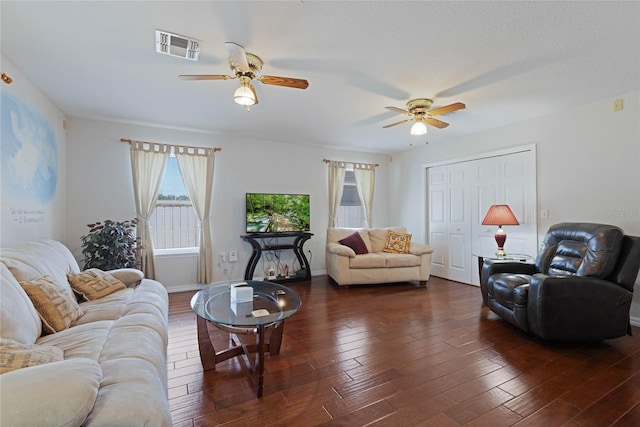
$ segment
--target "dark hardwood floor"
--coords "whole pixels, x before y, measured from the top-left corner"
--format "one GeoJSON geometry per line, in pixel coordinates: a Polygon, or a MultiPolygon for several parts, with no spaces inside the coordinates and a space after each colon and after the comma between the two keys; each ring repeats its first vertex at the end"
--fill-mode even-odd
{"type": "MultiPolygon", "coordinates": [[[[303,303],[301,310],[285,322],[284,336],[280,355],[266,358],[264,397],[257,399],[249,377],[238,357],[218,364],[215,371],[203,372],[198,353],[195,316],[188,305],[193,292],[172,294],[170,298],[168,365],[170,405],[175,426],[400,426],[640,426],[640,328],[634,328],[634,335],[593,344],[570,344],[543,342],[521,332],[482,306],[479,288],[432,277],[427,288],[406,284],[339,289],[322,275],[308,282],[290,284],[301,296],[303,303]]],[[[217,345],[225,346],[229,336],[212,327],[211,332],[217,345]]]]}

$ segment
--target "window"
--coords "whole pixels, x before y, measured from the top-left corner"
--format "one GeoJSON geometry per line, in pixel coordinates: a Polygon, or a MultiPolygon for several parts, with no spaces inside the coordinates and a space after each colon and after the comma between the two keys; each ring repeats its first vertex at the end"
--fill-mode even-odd
{"type": "Polygon", "coordinates": [[[195,248],[199,247],[199,236],[198,219],[188,195],[175,157],[172,153],[168,160],[158,199],[150,218],[151,236],[155,249],[174,249],[195,248]]]}
{"type": "Polygon", "coordinates": [[[353,167],[348,167],[345,173],[345,177],[342,196],[336,219],[337,227],[359,228],[364,227],[365,221],[365,217],[364,208],[357,191],[355,176],[353,171],[353,167]]]}

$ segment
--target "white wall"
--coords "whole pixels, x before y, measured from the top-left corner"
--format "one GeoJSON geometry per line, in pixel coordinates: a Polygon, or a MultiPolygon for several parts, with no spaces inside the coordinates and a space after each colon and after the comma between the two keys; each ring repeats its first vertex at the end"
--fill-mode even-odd
{"type": "MultiPolygon", "coordinates": [[[[549,209],[549,219],[538,219],[538,234],[540,241],[551,224],[566,221],[580,221],[613,224],[619,226],[628,234],[640,236],[640,92],[631,92],[595,102],[571,110],[512,124],[507,126],[446,143],[432,144],[394,155],[390,164],[390,206],[394,206],[390,213],[391,223],[402,223],[426,238],[426,193],[424,164],[464,157],[504,148],[535,143],[537,147],[538,209],[549,209]],[[624,99],[624,110],[613,113],[613,101],[616,97],[624,99]]],[[[636,284],[631,312],[635,323],[640,325],[640,279],[636,284]]]]}
{"type": "Polygon", "coordinates": [[[49,238],[63,240],[65,233],[65,195],[66,191],[65,162],[66,138],[63,113],[53,104],[6,58],[2,57],[2,71],[14,80],[11,84],[0,83],[0,89],[2,96],[1,176],[0,181],[1,194],[0,207],[0,246],[6,246],[25,241],[49,238]],[[46,187],[55,180],[55,187],[51,191],[46,187]]]}
{"type": "MultiPolygon", "coordinates": [[[[311,203],[311,232],[316,235],[305,244],[305,251],[312,250],[311,268],[313,275],[325,273],[324,250],[328,220],[327,191],[327,166],[322,160],[327,159],[377,163],[373,221],[375,226],[388,226],[388,171],[387,156],[376,154],[344,151],[262,140],[256,140],[204,133],[69,117],[67,121],[68,160],[67,177],[67,230],[65,242],[78,258],[80,254],[80,236],[87,232],[86,224],[105,219],[123,220],[135,217],[128,144],[119,142],[120,138],[197,146],[221,147],[222,151],[216,154],[212,208],[213,248],[214,254],[231,249],[239,249],[239,262],[226,265],[231,269],[225,274],[214,262],[214,281],[242,278],[252,248],[240,238],[245,228],[245,192],[309,193],[311,203]]],[[[195,256],[181,256],[157,259],[157,279],[171,290],[183,289],[196,283],[195,256]]]]}

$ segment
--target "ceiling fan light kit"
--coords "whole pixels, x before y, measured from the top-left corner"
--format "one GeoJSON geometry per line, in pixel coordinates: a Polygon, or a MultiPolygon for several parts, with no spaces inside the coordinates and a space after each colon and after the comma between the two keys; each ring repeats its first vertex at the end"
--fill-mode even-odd
{"type": "Polygon", "coordinates": [[[425,124],[421,121],[416,121],[412,126],[410,131],[411,135],[423,135],[427,134],[427,128],[425,124]]]}
{"type": "Polygon", "coordinates": [[[250,79],[247,77],[243,76],[239,78],[241,81],[241,85],[234,93],[234,101],[239,104],[243,106],[249,106],[254,105],[258,102],[255,95],[251,88],[250,79]]]}
{"type": "Polygon", "coordinates": [[[383,128],[387,128],[402,124],[411,121],[415,121],[411,128],[411,135],[423,135],[427,133],[427,129],[426,124],[442,129],[450,125],[433,117],[437,115],[444,114],[460,110],[466,108],[465,104],[459,102],[434,109],[430,109],[433,103],[432,99],[422,98],[417,98],[407,102],[407,110],[390,106],[385,107],[385,109],[398,113],[411,117],[398,122],[383,126],[383,128]]]}
{"type": "Polygon", "coordinates": [[[239,104],[245,106],[250,106],[255,104],[255,98],[251,90],[247,87],[241,85],[234,93],[234,101],[239,104]]]}

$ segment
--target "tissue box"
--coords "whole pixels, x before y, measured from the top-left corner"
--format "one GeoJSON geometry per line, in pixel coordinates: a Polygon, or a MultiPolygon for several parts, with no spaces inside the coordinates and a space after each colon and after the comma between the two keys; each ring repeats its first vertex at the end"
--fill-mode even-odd
{"type": "Polygon", "coordinates": [[[244,302],[253,302],[253,288],[248,285],[248,284],[243,282],[243,283],[232,284],[230,288],[231,300],[233,302],[241,303],[244,302]]]}
{"type": "Polygon", "coordinates": [[[253,301],[249,302],[241,302],[231,301],[231,308],[235,315],[240,317],[245,316],[245,317],[250,316],[253,310],[253,301]]]}

